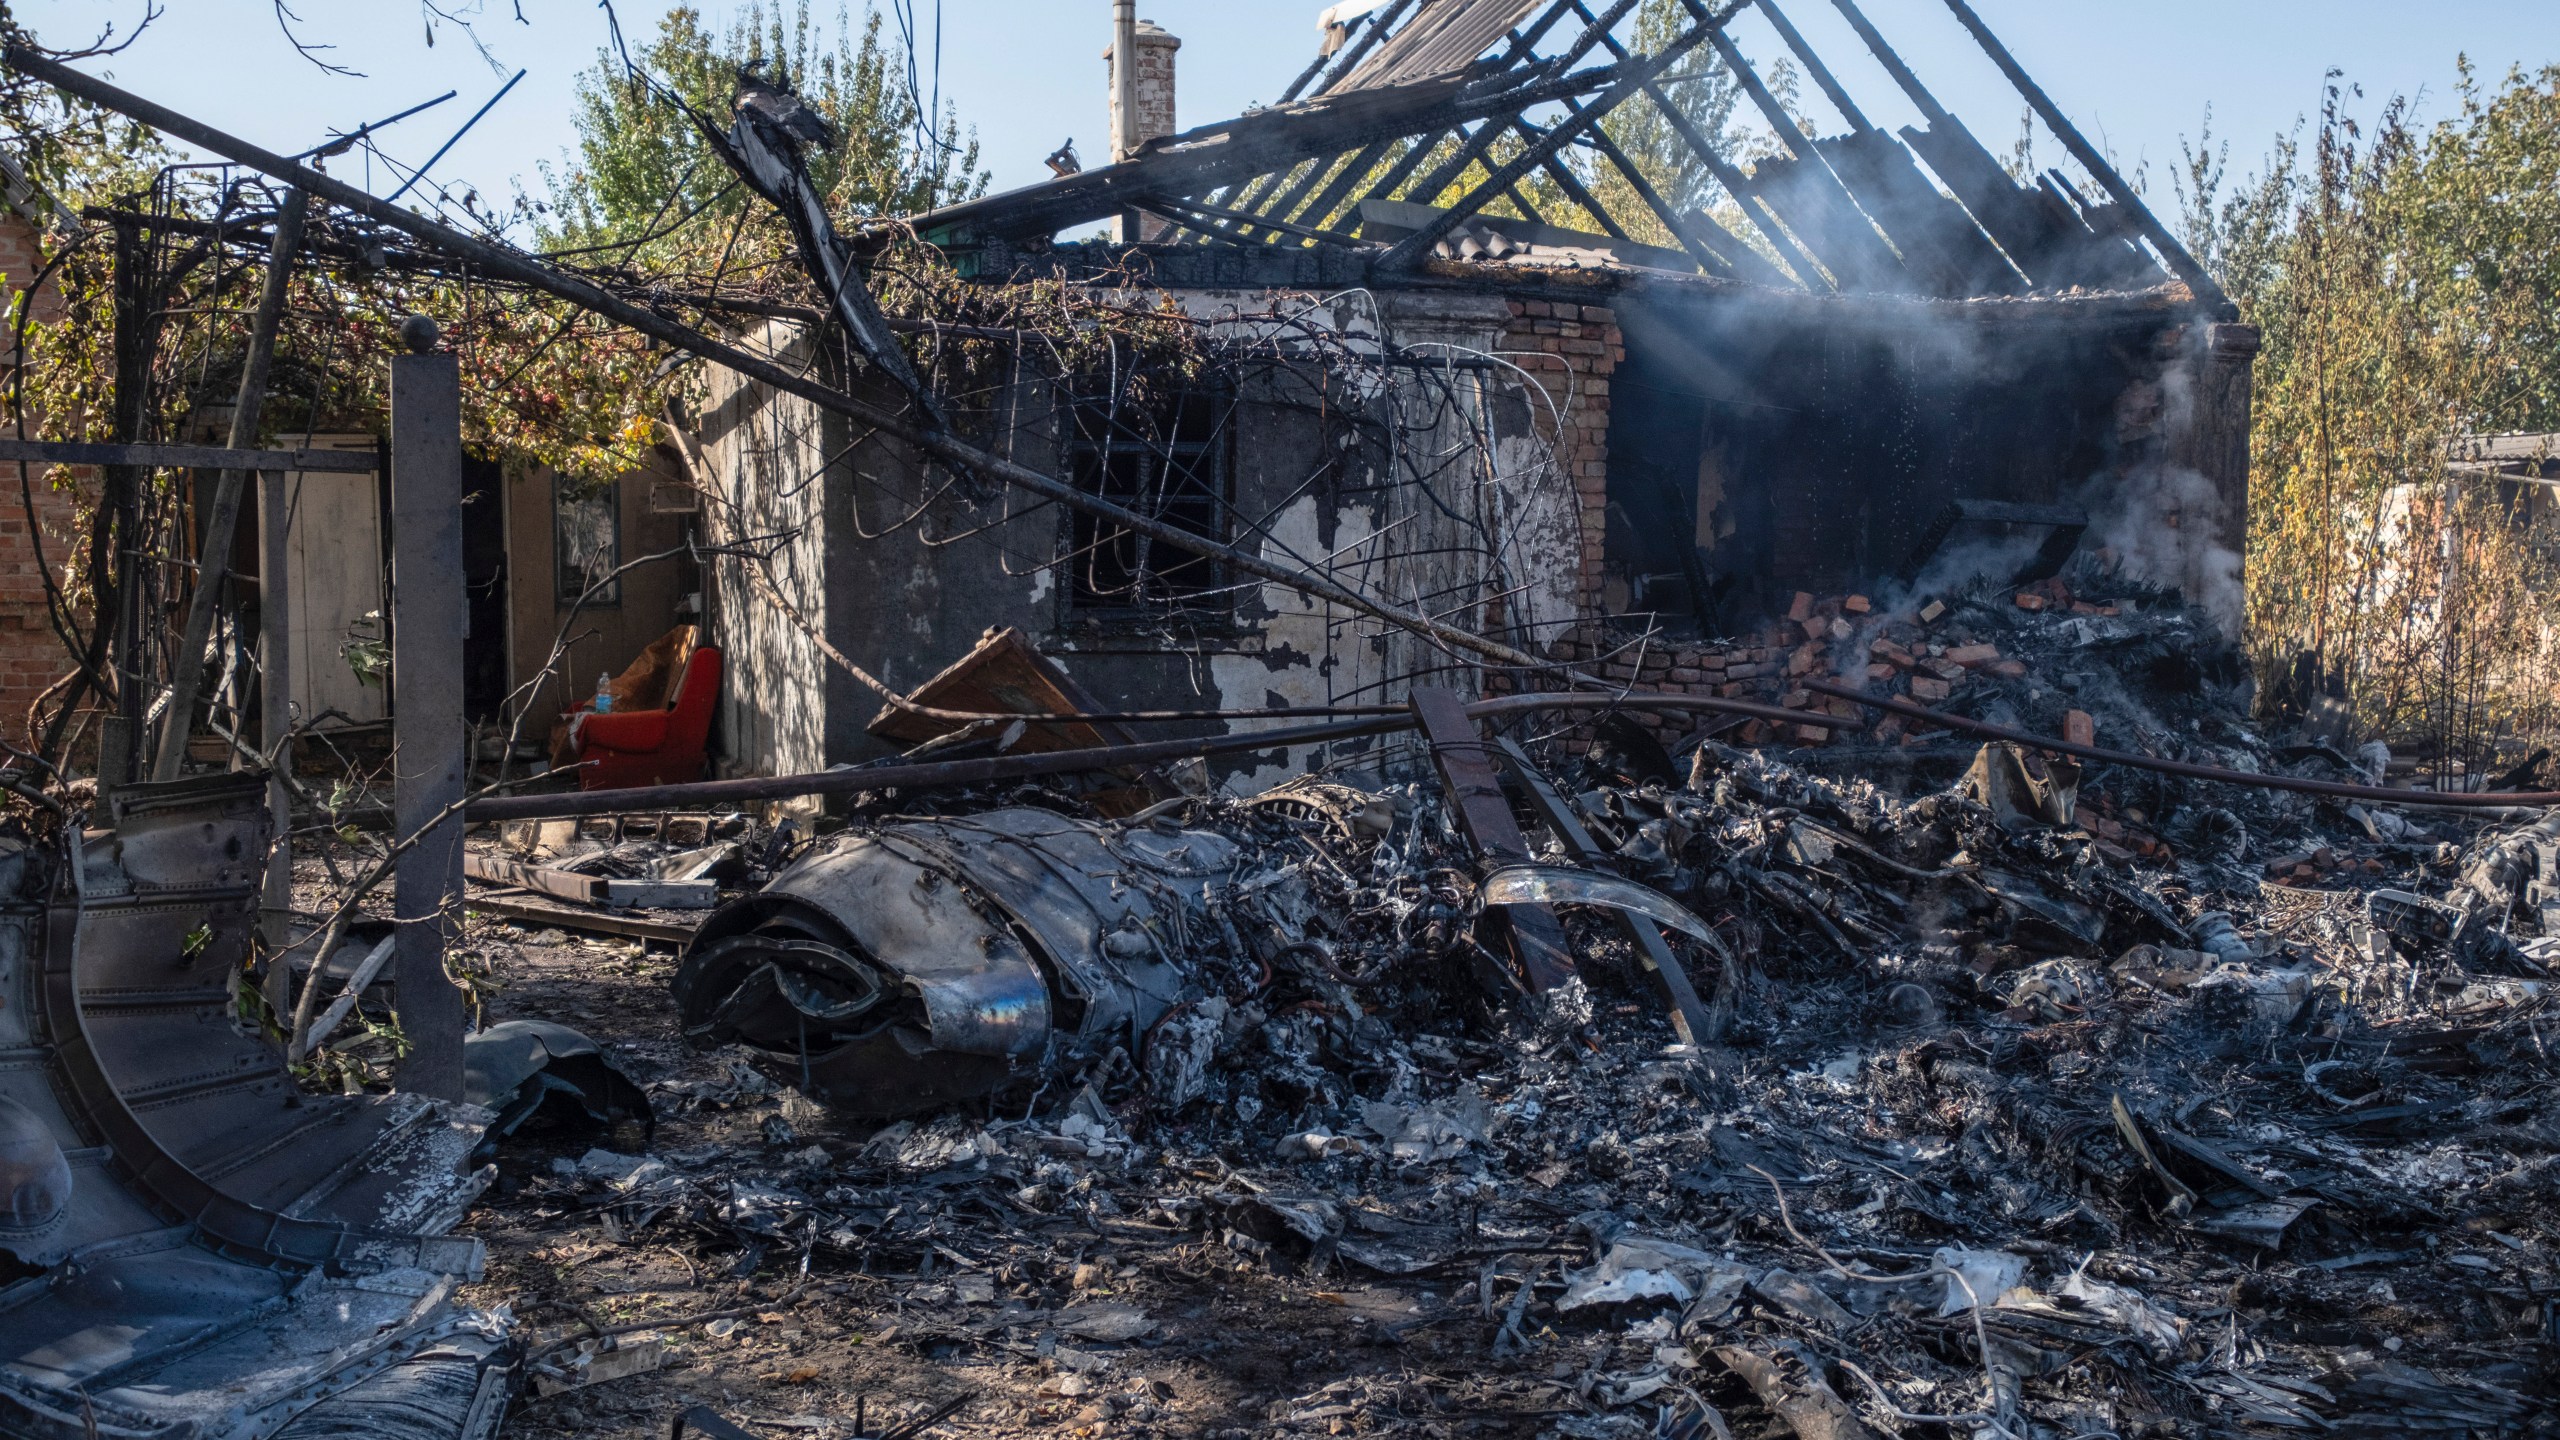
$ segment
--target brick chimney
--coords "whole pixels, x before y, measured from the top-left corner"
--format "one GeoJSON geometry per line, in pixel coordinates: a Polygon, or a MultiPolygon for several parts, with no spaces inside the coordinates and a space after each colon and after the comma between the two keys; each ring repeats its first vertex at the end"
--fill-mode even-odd
{"type": "MultiPolygon", "coordinates": [[[[1151,20],[1139,20],[1135,26],[1133,78],[1135,99],[1133,114],[1124,124],[1116,44],[1104,51],[1111,88],[1111,130],[1118,159],[1123,159],[1151,140],[1177,132],[1176,55],[1183,42],[1151,20]]],[[[1164,221],[1141,216],[1137,239],[1152,239],[1168,228],[1164,221]]],[[[1129,238],[1123,221],[1122,238],[1129,238]]]]}

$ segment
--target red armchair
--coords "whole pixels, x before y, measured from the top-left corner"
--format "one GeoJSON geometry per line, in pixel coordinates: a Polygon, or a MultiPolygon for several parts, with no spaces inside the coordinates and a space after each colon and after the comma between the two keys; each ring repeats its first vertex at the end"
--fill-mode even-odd
{"type": "Polygon", "coordinates": [[[703,778],[707,741],[722,679],[722,652],[716,647],[702,646],[692,649],[663,708],[595,714],[584,708],[572,719],[568,739],[579,767],[581,789],[590,791],[693,782],[703,778]]]}

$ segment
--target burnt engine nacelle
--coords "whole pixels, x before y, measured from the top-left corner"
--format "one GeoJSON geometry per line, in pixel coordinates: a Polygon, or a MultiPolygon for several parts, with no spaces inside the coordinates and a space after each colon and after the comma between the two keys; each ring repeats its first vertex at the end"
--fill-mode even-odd
{"type": "Polygon", "coordinates": [[[705,922],[673,984],[689,1036],[748,1047],[766,1073],[851,1114],[890,1118],[986,1095],[1025,1075],[1124,1048],[1136,1056],[1150,1027],[1193,993],[1179,958],[1189,946],[1210,888],[1228,878],[1238,858],[1234,842],[1207,832],[1087,823],[1040,810],[1012,809],[968,818],[908,821],[847,838],[791,866],[762,893],[727,906],[705,922]]]}

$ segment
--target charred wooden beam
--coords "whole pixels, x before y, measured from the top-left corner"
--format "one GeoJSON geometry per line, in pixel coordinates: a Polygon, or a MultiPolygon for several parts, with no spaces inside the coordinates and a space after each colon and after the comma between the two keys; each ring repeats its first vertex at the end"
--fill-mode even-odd
{"type": "Polygon", "coordinates": [[[2194,256],[2172,235],[2101,152],[2092,146],[2055,102],[2016,60],[1965,0],[1945,0],[1950,10],[2069,152],[2124,210],[2141,234],[2199,299],[2237,315],[2227,295],[2194,256]]]}
{"type": "Polygon", "coordinates": [[[1718,33],[1717,25],[1729,20],[1737,7],[1726,10],[1715,24],[1699,23],[1654,56],[1621,64],[1622,75],[1582,111],[1551,128],[1546,136],[1503,165],[1432,224],[1397,244],[1379,263],[1389,270],[1414,266],[1444,238],[1491,199],[1543,163],[1699,45],[1718,33]]]}

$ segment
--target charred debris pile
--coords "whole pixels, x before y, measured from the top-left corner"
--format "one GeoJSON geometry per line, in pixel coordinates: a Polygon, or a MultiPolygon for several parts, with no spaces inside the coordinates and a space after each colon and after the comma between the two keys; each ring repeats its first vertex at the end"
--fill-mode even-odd
{"type": "MultiPolygon", "coordinates": [[[[755,885],[709,918],[671,973],[675,1016],[609,1047],[652,1089],[657,1141],[517,1151],[481,1228],[676,1250],[742,1291],[737,1318],[675,1317],[643,1338],[776,1388],[739,1406],[786,1406],[827,1307],[871,1346],[937,1366],[895,1408],[963,1428],[1064,1423],[1084,1433],[1993,1436],[2551,1434],[2559,1302],[2549,971],[2560,959],[2560,825],[2536,812],[2389,807],[2093,764],[1957,733],[1962,724],[2086,732],[2159,759],[2310,781],[2381,779],[2388,759],[2270,733],[2244,719],[2236,665],[2174,601],[2127,590],[2097,604],[2048,582],[1895,608],[1805,607],[1843,694],[1899,688],[1942,707],[1812,749],[1750,748],[1727,720],[1522,731],[1510,798],[1529,853],[1490,867],[1480,824],[1438,782],[1336,768],[1249,798],[1183,798],[1108,820],[1049,789],[862,796],[838,833],[744,839],[755,885]],[[1540,993],[1519,964],[1534,911],[1561,926],[1572,974],[1540,993]],[[1700,992],[1683,1020],[1659,996],[1665,955],[1700,992]]],[[[573,1276],[526,1292],[536,1384],[582,1391],[525,1421],[569,1426],[617,1368],[573,1276]]],[[[1825,679],[1799,669],[1782,698],[1826,710],[1825,679]]]]}

